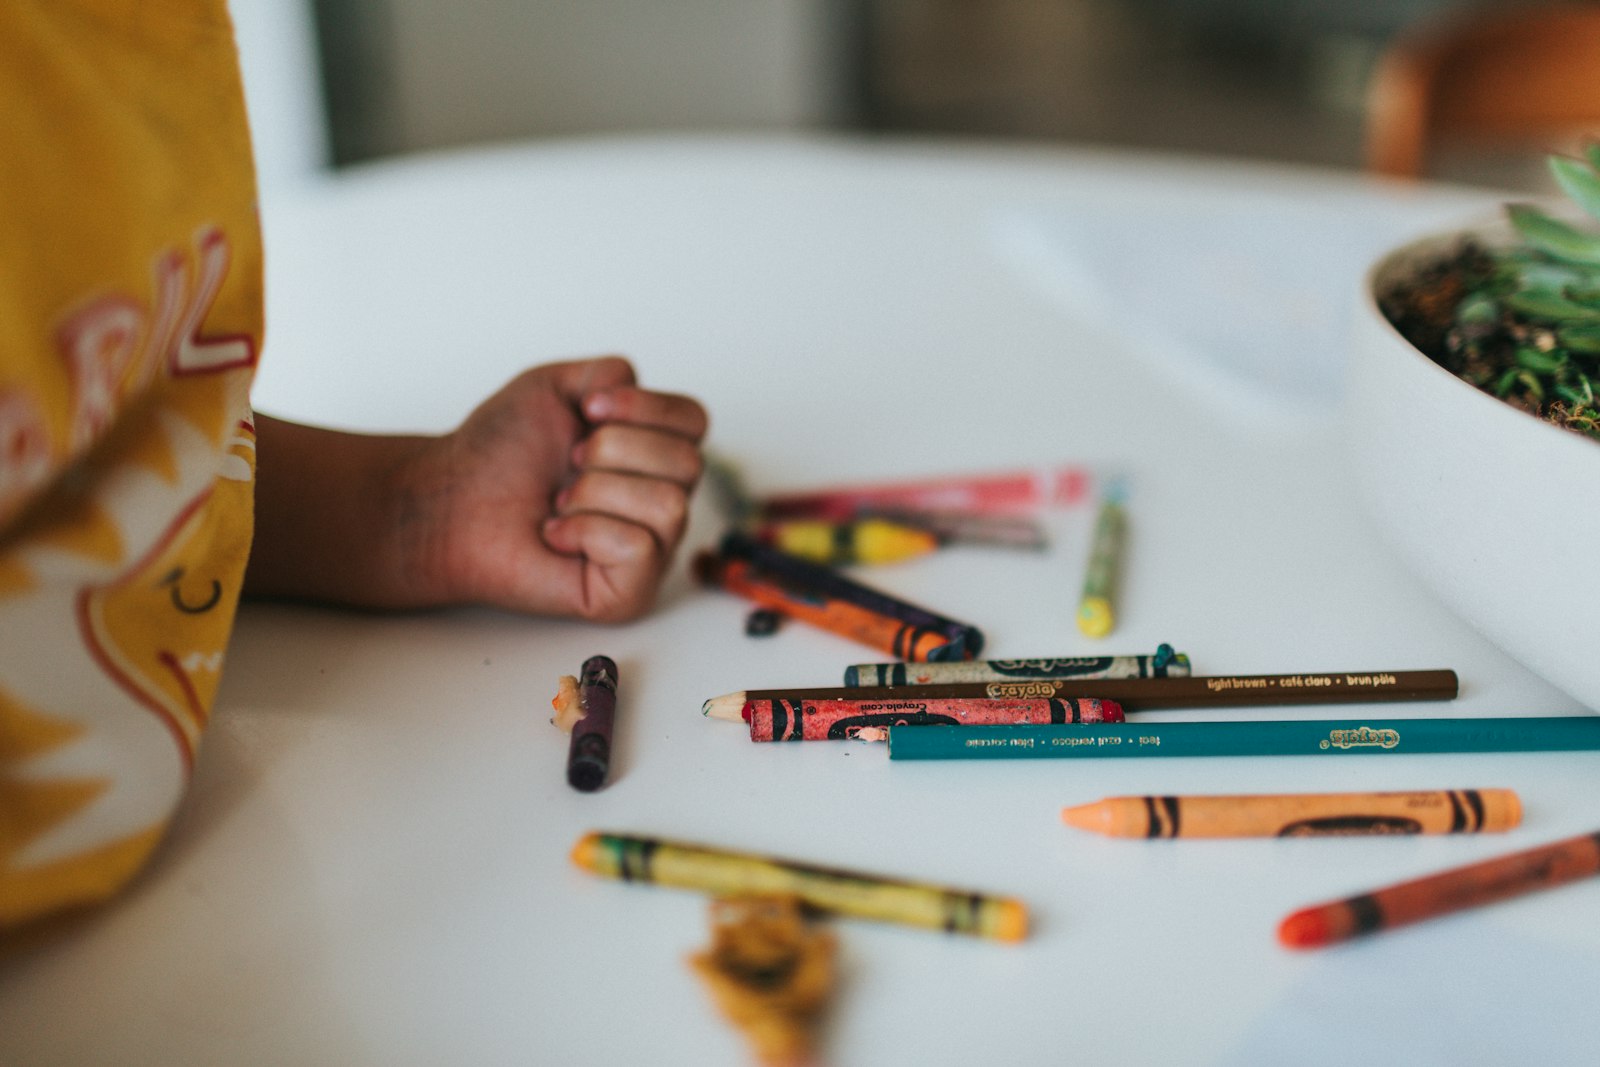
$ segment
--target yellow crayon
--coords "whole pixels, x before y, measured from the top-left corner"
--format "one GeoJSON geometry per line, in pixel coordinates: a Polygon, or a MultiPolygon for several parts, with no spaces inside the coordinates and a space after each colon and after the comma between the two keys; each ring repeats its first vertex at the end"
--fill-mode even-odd
{"type": "Polygon", "coordinates": [[[575,844],[570,857],[578,867],[604,877],[704,891],[719,896],[751,894],[790,894],[819,909],[853,917],[900,923],[1007,941],[1020,941],[1027,933],[1027,909],[1017,900],[787,861],[768,857],[642,837],[604,833],[588,833],[575,844]]]}
{"type": "Polygon", "coordinates": [[[1185,838],[1407,835],[1505,831],[1519,825],[1522,810],[1516,793],[1506,788],[1367,793],[1210,796],[1121,796],[1063,809],[1062,818],[1068,825],[1117,838],[1185,838]]]}
{"type": "Polygon", "coordinates": [[[1111,632],[1115,624],[1113,598],[1121,564],[1125,522],[1122,506],[1117,499],[1107,499],[1099,512],[1088,566],[1077,615],[1077,623],[1081,632],[1090,638],[1103,638],[1111,632]]]}
{"type": "Polygon", "coordinates": [[[867,518],[839,523],[818,520],[793,520],[774,523],[764,531],[767,540],[779,549],[812,561],[835,565],[858,563],[863,564],[885,564],[898,562],[932,552],[941,545],[937,536],[928,531],[883,519],[867,518]]]}

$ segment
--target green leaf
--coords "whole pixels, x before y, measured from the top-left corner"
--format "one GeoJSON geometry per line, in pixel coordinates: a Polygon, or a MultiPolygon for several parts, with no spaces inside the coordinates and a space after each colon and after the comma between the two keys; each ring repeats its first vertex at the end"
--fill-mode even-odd
{"type": "Polygon", "coordinates": [[[1600,141],[1590,141],[1583,146],[1584,155],[1592,167],[1600,171],[1600,141]]]}
{"type": "Polygon", "coordinates": [[[1594,400],[1593,390],[1587,378],[1583,378],[1582,386],[1560,385],[1556,386],[1555,392],[1570,403],[1576,408],[1581,408],[1592,404],[1594,400]]]}
{"type": "Polygon", "coordinates": [[[1513,372],[1517,381],[1521,383],[1534,398],[1543,403],[1546,394],[1542,383],[1534,373],[1526,369],[1520,369],[1513,372]]]}
{"type": "Polygon", "coordinates": [[[1508,395],[1512,387],[1518,380],[1519,371],[1514,367],[1505,371],[1495,383],[1493,387],[1493,392],[1497,397],[1504,398],[1508,395]]]}
{"type": "Polygon", "coordinates": [[[1455,314],[1456,322],[1464,324],[1491,323],[1498,319],[1499,311],[1497,300],[1484,293],[1469,294],[1458,306],[1455,314]]]}
{"type": "Polygon", "coordinates": [[[1548,159],[1549,168],[1557,183],[1572,201],[1590,216],[1600,219],[1600,175],[1585,162],[1555,154],[1548,159]]]}
{"type": "Polygon", "coordinates": [[[1562,260],[1600,266],[1600,236],[1585,233],[1552,218],[1535,206],[1523,204],[1510,204],[1506,209],[1511,223],[1529,243],[1562,260]]]}
{"type": "Polygon", "coordinates": [[[1559,291],[1576,288],[1585,289],[1600,283],[1600,273],[1575,264],[1560,264],[1546,261],[1528,262],[1517,267],[1516,275],[1522,289],[1546,288],[1559,291]]]}
{"type": "Polygon", "coordinates": [[[1557,372],[1567,361],[1567,354],[1558,348],[1547,353],[1531,347],[1519,347],[1516,352],[1515,358],[1517,365],[1537,373],[1545,374],[1557,372]]]}
{"type": "Polygon", "coordinates": [[[1600,309],[1593,308],[1571,301],[1558,292],[1547,289],[1531,289],[1509,295],[1505,300],[1506,305],[1513,310],[1527,316],[1548,321],[1555,324],[1578,323],[1600,323],[1600,309]]]}
{"type": "Polygon", "coordinates": [[[1564,325],[1557,330],[1557,338],[1562,346],[1574,352],[1586,354],[1600,354],[1600,325],[1564,325]]]}

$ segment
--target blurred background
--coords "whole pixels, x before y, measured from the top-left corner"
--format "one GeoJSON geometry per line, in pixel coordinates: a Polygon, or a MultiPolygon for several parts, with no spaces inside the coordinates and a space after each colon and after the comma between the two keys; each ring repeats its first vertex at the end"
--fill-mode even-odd
{"type": "MultiPolygon", "coordinates": [[[[1117,145],[1356,168],[1364,166],[1365,108],[1379,58],[1403,32],[1467,9],[1517,11],[1541,5],[1536,0],[449,0],[235,0],[260,20],[305,3],[327,122],[327,155],[338,166],[412,152],[515,139],[658,130],[835,131],[874,135],[942,135],[1117,145]]],[[[1543,180],[1540,168],[1478,158],[1471,169],[1436,176],[1513,188],[1543,180]]]]}

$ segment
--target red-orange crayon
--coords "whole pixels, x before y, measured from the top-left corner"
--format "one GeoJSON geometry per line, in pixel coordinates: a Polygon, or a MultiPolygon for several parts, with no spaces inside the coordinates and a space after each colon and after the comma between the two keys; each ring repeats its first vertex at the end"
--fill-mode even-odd
{"type": "Polygon", "coordinates": [[[749,724],[753,742],[814,740],[881,739],[881,732],[891,726],[1035,725],[1126,721],[1121,707],[1113,702],[1089,698],[1001,699],[921,699],[903,696],[887,700],[753,700],[744,705],[743,716],[749,724]]]}
{"type": "Polygon", "coordinates": [[[703,553],[695,561],[696,571],[703,582],[713,583],[763,606],[911,662],[924,662],[952,643],[948,634],[904,622],[843,601],[792,588],[744,560],[703,553]]]}
{"type": "Polygon", "coordinates": [[[1279,940],[1285,946],[1298,949],[1323,947],[1340,941],[1549,888],[1600,873],[1600,831],[1470,865],[1456,868],[1345,899],[1302,909],[1284,919],[1278,929],[1279,940]]]}

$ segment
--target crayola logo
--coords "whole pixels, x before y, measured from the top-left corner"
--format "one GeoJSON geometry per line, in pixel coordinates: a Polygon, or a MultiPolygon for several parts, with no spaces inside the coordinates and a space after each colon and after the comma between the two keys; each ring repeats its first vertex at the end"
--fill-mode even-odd
{"type": "Polygon", "coordinates": [[[1386,749],[1394,749],[1400,742],[1399,732],[1393,728],[1375,729],[1368,726],[1363,726],[1355,729],[1335,729],[1330,732],[1329,738],[1319,742],[1319,748],[1326,749],[1332,747],[1347,749],[1358,747],[1378,747],[1386,749]]]}
{"type": "Polygon", "coordinates": [[[1047,698],[1054,696],[1059,686],[1057,682],[1042,680],[1024,682],[990,683],[984,691],[989,698],[1012,698],[1016,699],[1047,698]]]}

